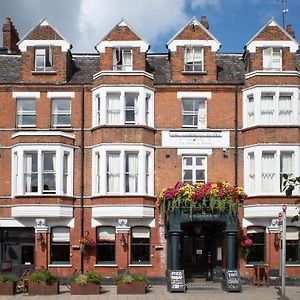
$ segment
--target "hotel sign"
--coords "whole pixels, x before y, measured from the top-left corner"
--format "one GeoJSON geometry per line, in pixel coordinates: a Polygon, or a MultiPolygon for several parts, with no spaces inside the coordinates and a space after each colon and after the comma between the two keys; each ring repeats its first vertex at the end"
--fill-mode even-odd
{"type": "Polygon", "coordinates": [[[162,133],[162,146],[172,148],[228,148],[230,144],[230,136],[229,131],[195,131],[197,132],[189,131],[171,131],[163,130],[162,133]]]}

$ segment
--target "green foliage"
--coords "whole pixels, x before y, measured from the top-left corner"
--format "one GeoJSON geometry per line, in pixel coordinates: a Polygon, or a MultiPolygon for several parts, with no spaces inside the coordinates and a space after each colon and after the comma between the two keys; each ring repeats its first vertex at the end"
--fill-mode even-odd
{"type": "Polygon", "coordinates": [[[129,283],[135,281],[141,282],[146,281],[147,281],[146,277],[140,274],[131,274],[125,273],[121,275],[118,275],[116,278],[117,283],[118,282],[129,283]]]}
{"type": "Polygon", "coordinates": [[[29,283],[35,283],[44,282],[48,284],[51,284],[55,282],[59,282],[59,278],[55,275],[53,274],[48,270],[39,270],[41,271],[36,271],[30,274],[29,277],[29,283]]]}
{"type": "Polygon", "coordinates": [[[68,283],[70,283],[74,282],[81,285],[85,285],[88,283],[100,284],[102,280],[102,276],[96,273],[92,272],[88,272],[84,274],[76,274],[71,277],[68,281],[68,283]]]}
{"type": "Polygon", "coordinates": [[[4,283],[7,282],[17,282],[18,280],[16,276],[10,275],[0,275],[0,282],[4,283]]]}

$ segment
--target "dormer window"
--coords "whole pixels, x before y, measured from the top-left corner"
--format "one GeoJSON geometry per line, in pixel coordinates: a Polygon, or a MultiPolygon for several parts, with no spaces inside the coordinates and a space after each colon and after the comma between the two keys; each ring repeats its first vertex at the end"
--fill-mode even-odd
{"type": "Polygon", "coordinates": [[[47,47],[41,48],[36,48],[35,51],[35,71],[43,72],[52,71],[53,71],[53,50],[51,46],[47,47]]]}
{"type": "Polygon", "coordinates": [[[263,50],[263,69],[266,70],[275,70],[279,71],[282,70],[282,50],[279,48],[275,48],[271,47],[263,50]]]}
{"type": "Polygon", "coordinates": [[[185,48],[185,54],[184,67],[184,71],[189,72],[202,72],[203,70],[203,48],[199,47],[194,47],[190,46],[185,48]]]}
{"type": "Polygon", "coordinates": [[[132,70],[132,50],[128,48],[116,48],[115,50],[114,48],[113,59],[113,70],[129,71],[132,70]]]}

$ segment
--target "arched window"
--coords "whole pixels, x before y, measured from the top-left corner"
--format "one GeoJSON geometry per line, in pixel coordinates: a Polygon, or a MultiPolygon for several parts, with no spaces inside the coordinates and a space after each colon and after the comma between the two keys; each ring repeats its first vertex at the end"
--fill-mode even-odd
{"type": "Polygon", "coordinates": [[[53,227],[51,230],[51,249],[50,254],[51,260],[51,264],[70,264],[70,228],[68,227],[53,227]]]}
{"type": "Polygon", "coordinates": [[[148,227],[133,227],[131,231],[131,263],[134,264],[149,264],[150,262],[150,228],[148,227]]]}
{"type": "Polygon", "coordinates": [[[96,241],[97,239],[96,250],[96,263],[99,264],[115,264],[115,257],[116,257],[115,253],[116,249],[115,237],[115,227],[109,226],[102,226],[97,228],[97,234],[96,241]]]}
{"type": "Polygon", "coordinates": [[[247,263],[264,263],[265,261],[265,228],[263,227],[248,227],[247,229],[247,233],[248,237],[252,240],[252,244],[250,248],[250,252],[248,256],[247,257],[247,263]]]}

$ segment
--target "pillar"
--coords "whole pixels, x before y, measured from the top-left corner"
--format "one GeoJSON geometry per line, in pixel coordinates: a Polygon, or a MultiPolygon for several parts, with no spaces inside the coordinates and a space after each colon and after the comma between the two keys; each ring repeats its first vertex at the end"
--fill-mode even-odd
{"type": "Polygon", "coordinates": [[[180,239],[182,231],[180,230],[176,230],[178,231],[169,231],[168,235],[169,239],[169,244],[170,250],[167,252],[170,254],[170,258],[169,263],[170,263],[169,268],[171,270],[178,270],[180,267],[179,255],[180,255],[179,251],[180,247],[180,239]]]}
{"type": "Polygon", "coordinates": [[[236,237],[237,231],[226,231],[226,237],[227,247],[226,251],[227,255],[227,269],[230,270],[235,269],[236,265],[235,263],[236,255],[236,237]]]}

